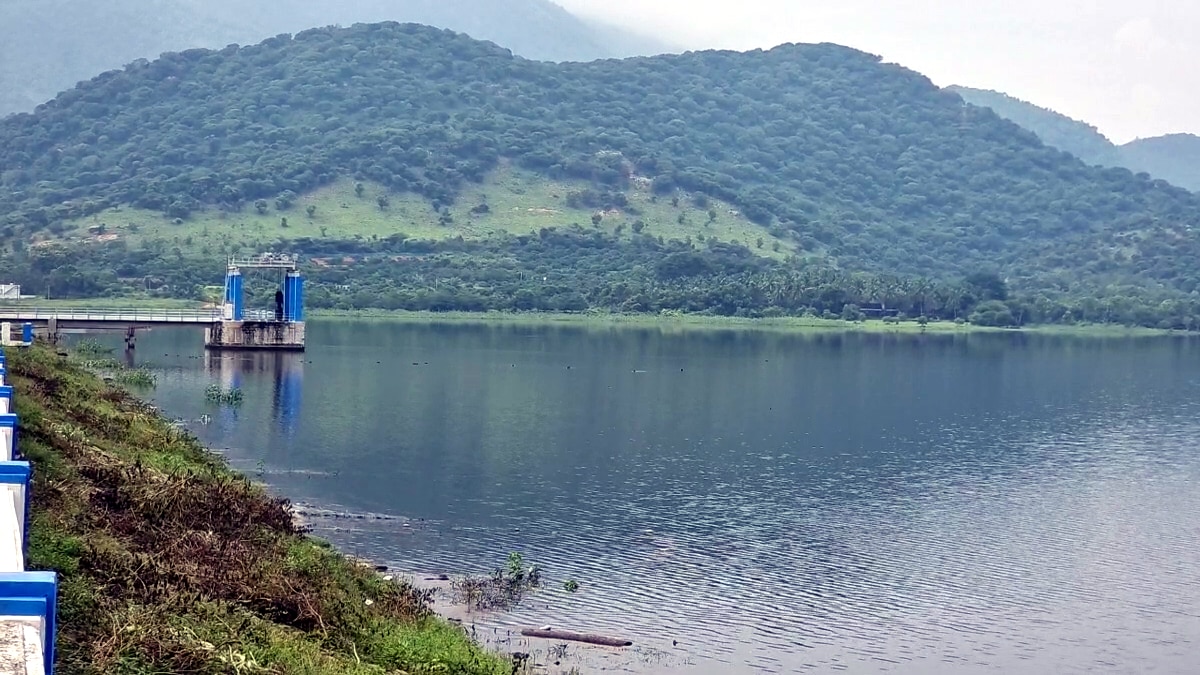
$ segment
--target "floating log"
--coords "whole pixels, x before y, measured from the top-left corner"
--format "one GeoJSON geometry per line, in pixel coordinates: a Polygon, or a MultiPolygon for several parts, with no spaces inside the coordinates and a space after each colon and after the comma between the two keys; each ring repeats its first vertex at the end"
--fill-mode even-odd
{"type": "Polygon", "coordinates": [[[521,635],[528,637],[546,638],[556,640],[573,641],[604,646],[619,647],[625,647],[632,646],[633,642],[628,640],[597,635],[560,630],[532,628],[526,628],[521,631],[521,635]]]}

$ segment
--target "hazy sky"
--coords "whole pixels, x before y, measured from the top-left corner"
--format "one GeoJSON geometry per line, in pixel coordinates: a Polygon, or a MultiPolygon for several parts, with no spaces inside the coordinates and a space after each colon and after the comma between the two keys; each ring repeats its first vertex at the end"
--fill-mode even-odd
{"type": "Polygon", "coordinates": [[[940,85],[956,84],[998,90],[1090,123],[1117,142],[1174,132],[1200,133],[1200,0],[555,0],[569,10],[654,35],[688,49],[715,48],[746,49],[770,47],[785,42],[834,42],[859,48],[921,72],[940,85]]]}

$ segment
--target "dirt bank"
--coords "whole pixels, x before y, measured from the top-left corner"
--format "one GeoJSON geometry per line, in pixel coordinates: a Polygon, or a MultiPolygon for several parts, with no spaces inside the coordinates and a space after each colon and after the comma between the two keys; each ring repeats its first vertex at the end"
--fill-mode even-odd
{"type": "Polygon", "coordinates": [[[430,609],[431,593],[398,580],[386,580],[303,533],[296,525],[289,505],[232,471],[191,436],[166,422],[151,408],[46,347],[7,351],[20,419],[20,447],[34,465],[35,477],[29,562],[32,568],[56,570],[59,574],[59,674],[224,673],[375,675],[407,673],[511,674],[512,666],[469,640],[463,630],[436,616],[430,609]]]}

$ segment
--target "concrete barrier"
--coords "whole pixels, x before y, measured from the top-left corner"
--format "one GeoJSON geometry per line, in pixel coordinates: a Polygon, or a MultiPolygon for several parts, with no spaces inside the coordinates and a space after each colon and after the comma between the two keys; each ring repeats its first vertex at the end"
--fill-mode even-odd
{"type": "MultiPolygon", "coordinates": [[[[55,572],[26,571],[32,466],[27,462],[20,460],[17,433],[19,421],[13,410],[13,390],[7,381],[6,363],[0,350],[0,675],[52,675],[55,651],[57,580],[55,572]]],[[[10,334],[4,326],[5,338],[10,334]]]]}

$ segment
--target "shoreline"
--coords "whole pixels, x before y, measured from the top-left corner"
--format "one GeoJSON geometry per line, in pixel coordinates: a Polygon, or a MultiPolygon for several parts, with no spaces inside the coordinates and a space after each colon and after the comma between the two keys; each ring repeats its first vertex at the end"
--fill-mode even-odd
{"type": "MultiPolygon", "coordinates": [[[[931,321],[924,327],[914,320],[894,322],[872,319],[856,322],[815,317],[768,317],[754,318],[669,312],[656,314],[597,311],[569,312],[451,311],[313,308],[307,312],[309,320],[349,319],[417,323],[447,323],[532,326],[574,326],[592,328],[621,328],[699,330],[747,330],[820,334],[847,333],[914,335],[1018,334],[1078,337],[1180,337],[1200,336],[1200,332],[1096,323],[1068,324],[1034,324],[1016,327],[989,327],[944,320],[931,321]]],[[[125,298],[98,299],[28,300],[0,303],[0,306],[52,308],[113,308],[195,309],[202,304],[196,301],[162,298],[141,299],[125,298]]]]}
{"type": "Polygon", "coordinates": [[[915,321],[890,322],[874,319],[857,322],[809,317],[748,318],[689,314],[629,314],[598,312],[567,313],[557,312],[446,312],[391,310],[343,310],[317,309],[309,313],[312,320],[347,319],[388,322],[477,324],[531,326],[572,326],[592,328],[664,328],[686,330],[748,330],[818,334],[853,333],[911,335],[1015,334],[1088,337],[1188,337],[1200,334],[1182,331],[1107,324],[1040,324],[1011,328],[987,327],[949,321],[933,321],[923,327],[915,321]]]}
{"type": "Polygon", "coordinates": [[[59,576],[58,666],[65,672],[99,675],[124,668],[147,672],[223,672],[232,661],[253,665],[255,672],[305,672],[314,675],[368,675],[381,672],[433,672],[443,669],[461,674],[498,675],[512,673],[511,660],[487,650],[457,626],[434,613],[421,591],[399,579],[385,580],[324,539],[299,528],[289,501],[271,493],[129,391],[107,384],[76,360],[43,345],[9,351],[9,366],[20,403],[22,446],[35,469],[28,555],[31,569],[53,569],[59,576]],[[112,625],[132,627],[113,634],[112,625]]]}

